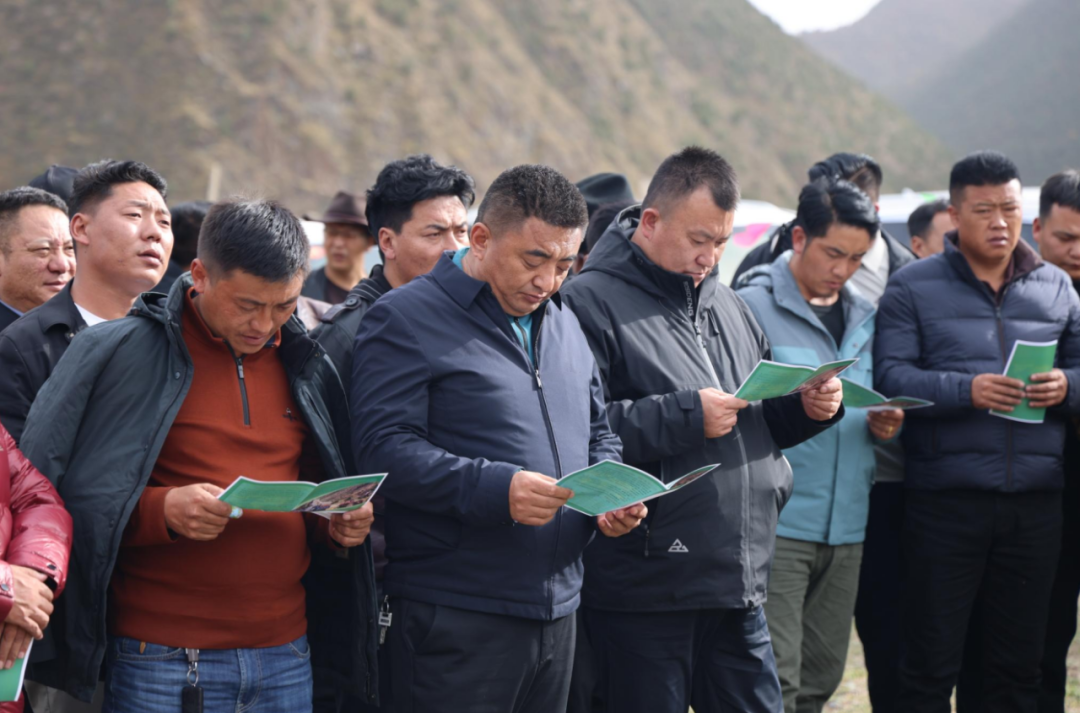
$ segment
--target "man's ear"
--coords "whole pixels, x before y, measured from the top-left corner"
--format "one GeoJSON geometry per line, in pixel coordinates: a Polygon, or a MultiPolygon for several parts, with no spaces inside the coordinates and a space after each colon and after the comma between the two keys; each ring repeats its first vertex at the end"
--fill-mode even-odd
{"type": "Polygon", "coordinates": [[[959,229],[959,213],[956,207],[950,204],[948,211],[954,229],[959,229]]]}
{"type": "Polygon", "coordinates": [[[1040,217],[1036,217],[1033,222],[1033,240],[1038,244],[1040,243],[1042,226],[1041,225],[1040,217]]]}
{"type": "Polygon", "coordinates": [[[194,287],[197,293],[201,294],[206,292],[210,285],[210,277],[208,268],[199,258],[192,261],[190,270],[194,287]]]}
{"type": "Polygon", "coordinates": [[[87,232],[87,227],[90,221],[89,217],[83,213],[76,213],[71,219],[69,225],[69,230],[73,240],[77,245],[88,246],[90,241],[87,232]]]}
{"type": "Polygon", "coordinates": [[[808,237],[804,229],[801,226],[797,225],[792,228],[792,243],[795,254],[802,256],[806,246],[808,237]]]}
{"type": "Polygon", "coordinates": [[[644,237],[651,241],[655,232],[658,223],[661,218],[659,211],[655,208],[651,207],[643,210],[639,222],[639,226],[644,237]]]}
{"type": "Polygon", "coordinates": [[[396,259],[396,248],[394,244],[394,240],[397,236],[388,227],[381,227],[378,233],[378,238],[377,242],[384,256],[388,260],[396,259]]]}
{"type": "Polygon", "coordinates": [[[486,224],[478,222],[474,224],[470,234],[470,254],[475,256],[478,260],[483,260],[487,250],[490,246],[492,240],[494,239],[490,229],[486,224]]]}

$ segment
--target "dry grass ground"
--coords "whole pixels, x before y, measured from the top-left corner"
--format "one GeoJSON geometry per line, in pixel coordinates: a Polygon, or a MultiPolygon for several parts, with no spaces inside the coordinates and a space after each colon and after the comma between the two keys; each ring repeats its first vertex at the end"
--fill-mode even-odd
{"type": "MultiPolygon", "coordinates": [[[[867,673],[865,668],[861,643],[853,631],[845,676],[837,692],[827,705],[826,710],[847,713],[870,713],[871,709],[867,692],[867,673]]],[[[1080,713],[1080,638],[1072,644],[1069,659],[1069,671],[1070,675],[1067,694],[1066,710],[1072,713],[1080,713]]]]}

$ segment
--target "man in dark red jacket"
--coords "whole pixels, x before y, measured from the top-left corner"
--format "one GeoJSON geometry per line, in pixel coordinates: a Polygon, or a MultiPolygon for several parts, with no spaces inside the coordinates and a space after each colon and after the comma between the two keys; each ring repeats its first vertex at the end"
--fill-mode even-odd
{"type": "MultiPolygon", "coordinates": [[[[53,611],[53,601],[62,591],[65,583],[72,535],[72,520],[54,486],[21,454],[9,432],[0,427],[0,492],[0,617],[2,629],[0,636],[0,667],[9,670],[17,659],[25,657],[31,639],[41,639],[53,611]]],[[[15,713],[23,710],[22,698],[17,702],[0,704],[0,713],[15,713]]]]}

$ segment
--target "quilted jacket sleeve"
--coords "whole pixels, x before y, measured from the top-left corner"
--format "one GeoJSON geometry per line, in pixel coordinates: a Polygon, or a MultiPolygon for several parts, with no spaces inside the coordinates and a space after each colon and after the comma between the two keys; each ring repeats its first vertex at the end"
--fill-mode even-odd
{"type": "Polygon", "coordinates": [[[10,508],[13,524],[12,537],[4,558],[8,565],[16,565],[34,569],[50,577],[56,585],[56,595],[60,594],[65,586],[72,538],[72,520],[55,488],[18,450],[13,439],[7,431],[0,427],[0,443],[7,458],[11,481],[10,490],[10,502],[1,504],[10,508]]]}

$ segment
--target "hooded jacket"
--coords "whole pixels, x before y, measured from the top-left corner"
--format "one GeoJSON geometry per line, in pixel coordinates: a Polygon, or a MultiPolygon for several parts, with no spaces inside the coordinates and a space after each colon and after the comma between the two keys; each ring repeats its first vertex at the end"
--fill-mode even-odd
{"type": "Polygon", "coordinates": [[[391,596],[481,612],[550,621],[575,612],[580,600],[583,550],[595,533],[594,519],[563,507],[541,527],[514,524],[509,511],[509,485],[517,471],[528,470],[558,478],[606,459],[620,460],[621,445],[609,427],[597,365],[574,314],[555,295],[532,312],[532,361],[489,285],[468,275],[454,263],[448,251],[430,272],[384,295],[369,310],[360,325],[353,357],[352,415],[354,451],[363,472],[389,472],[381,491],[387,500],[385,592],[391,596]]]}
{"type": "MultiPolygon", "coordinates": [[[[181,313],[192,278],[187,273],[175,282],[169,296],[145,292],[127,317],[79,333],[32,404],[21,444],[24,454],[55,484],[74,520],[73,563],[67,595],[60,599],[41,654],[35,646],[30,678],[89,702],[95,690],[107,645],[106,599],[122,536],[193,379],[193,366],[181,334],[181,313]]],[[[377,701],[375,594],[370,548],[369,543],[348,552],[349,567],[343,571],[340,558],[327,548],[312,548],[312,562],[306,575],[308,635],[311,640],[316,681],[330,681],[364,700],[377,701]],[[348,597],[331,596],[343,588],[348,597]]],[[[279,352],[293,394],[328,479],[350,475],[337,445],[348,436],[345,396],[332,364],[294,315],[282,328],[279,352]]]]}
{"type": "Polygon", "coordinates": [[[907,455],[905,485],[919,490],[972,489],[1005,492],[1060,490],[1063,486],[1063,447],[1068,415],[1080,413],[1080,299],[1064,271],[1041,260],[1031,247],[1020,240],[1015,248],[1013,273],[997,297],[978,279],[956,244],[956,232],[947,234],[943,253],[918,261],[893,276],[879,305],[874,352],[876,389],[886,394],[901,394],[933,401],[935,406],[909,411],[901,439],[907,455]],[[1058,342],[1056,364],[1068,377],[1067,399],[1057,408],[1048,409],[1043,424],[1027,424],[999,418],[972,407],[971,390],[974,376],[985,373],[1002,374],[1015,341],[1058,342]]]}
{"type": "Polygon", "coordinates": [[[603,375],[610,423],[623,442],[625,461],[667,482],[708,463],[721,466],[689,487],[649,503],[650,513],[641,527],[618,539],[598,538],[586,551],[585,606],[631,612],[753,607],[765,601],[778,515],[792,492],[791,468],[780,452],[820,433],[841,417],[844,410],[828,422],[816,422],[806,416],[799,395],[757,402],[740,412],[736,429],[721,438],[705,439],[700,390],[711,387],[733,394],[760,360],[773,357],[769,343],[745,302],[718,281],[716,269],[696,289],[691,277],[666,271],[655,264],[630,240],[639,222],[640,206],[625,210],[600,240],[578,278],[565,289],[565,299],[578,316],[603,375]]]}
{"type": "MultiPolygon", "coordinates": [[[[794,475],[794,488],[791,498],[780,516],[777,534],[782,537],[831,545],[856,544],[864,540],[869,504],[869,494],[875,471],[874,445],[864,410],[851,409],[835,427],[784,452],[791,464],[794,475]]],[[[845,320],[845,333],[839,345],[813,312],[800,291],[790,268],[789,252],[755,273],[738,293],[748,304],[768,337],[774,357],[781,362],[815,368],[825,362],[854,358],[860,360],[843,373],[843,378],[872,389],[872,354],[875,307],[848,284],[841,291],[845,320]]]]}

